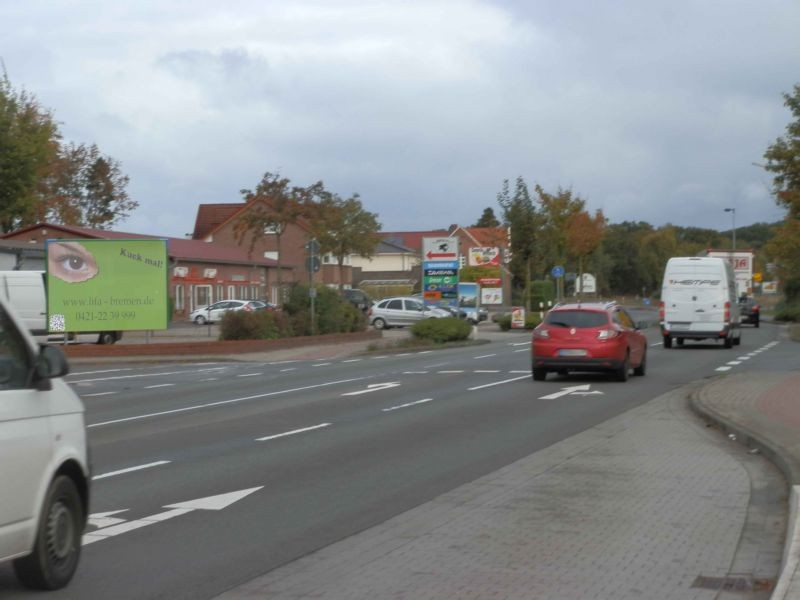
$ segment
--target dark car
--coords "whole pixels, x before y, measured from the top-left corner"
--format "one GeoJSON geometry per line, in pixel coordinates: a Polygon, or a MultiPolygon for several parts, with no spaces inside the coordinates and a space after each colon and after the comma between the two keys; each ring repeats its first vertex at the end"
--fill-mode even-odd
{"type": "Polygon", "coordinates": [[[579,303],[558,305],[548,312],[543,322],[534,329],[532,341],[532,375],[535,382],[544,380],[548,372],[553,371],[563,375],[571,371],[605,371],[613,374],[618,381],[626,381],[632,368],[635,375],[645,375],[648,341],[637,324],[623,307],[611,302],[607,303],[579,303]]]}
{"type": "Polygon", "coordinates": [[[740,298],[739,303],[741,318],[741,323],[753,324],[757,328],[759,327],[760,319],[760,306],[753,297],[745,297],[744,298],[740,298]]]}
{"type": "Polygon", "coordinates": [[[343,298],[350,302],[360,310],[366,312],[372,304],[372,301],[366,293],[358,289],[344,289],[342,292],[343,298]]]}

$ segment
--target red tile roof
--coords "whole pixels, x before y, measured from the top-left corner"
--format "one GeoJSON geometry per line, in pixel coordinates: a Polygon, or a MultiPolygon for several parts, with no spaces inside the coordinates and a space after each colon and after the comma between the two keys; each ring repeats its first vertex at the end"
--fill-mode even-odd
{"type": "Polygon", "coordinates": [[[246,206],[246,203],[228,203],[224,204],[200,204],[198,208],[195,225],[192,238],[196,240],[201,240],[211,233],[218,227],[224,223],[246,206]]]}
{"type": "Polygon", "coordinates": [[[212,262],[232,264],[248,264],[262,266],[277,266],[277,261],[255,255],[251,257],[246,247],[232,246],[226,246],[201,241],[133,233],[68,226],[45,223],[40,223],[12,232],[3,237],[13,236],[11,240],[27,232],[43,228],[53,232],[52,239],[75,237],[94,239],[166,239],[169,257],[185,261],[204,262],[212,262]]]}

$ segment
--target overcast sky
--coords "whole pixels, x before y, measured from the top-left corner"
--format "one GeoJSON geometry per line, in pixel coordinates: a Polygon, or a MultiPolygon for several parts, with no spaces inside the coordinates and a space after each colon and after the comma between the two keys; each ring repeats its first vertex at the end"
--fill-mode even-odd
{"type": "Polygon", "coordinates": [[[501,214],[495,198],[504,180],[520,176],[551,191],[564,186],[586,200],[589,210],[602,209],[611,222],[632,220],[729,230],[733,221],[724,207],[735,207],[736,226],[779,220],[783,214],[769,194],[770,175],[755,165],[792,118],[781,97],[800,82],[800,3],[795,0],[621,0],[617,1],[475,0],[186,0],[180,1],[0,0],[0,55],[13,86],[31,91],[56,117],[66,140],[96,145],[119,162],[130,179],[128,192],[141,206],[117,230],[179,237],[192,231],[198,203],[241,202],[240,189],[255,187],[265,171],[278,172],[298,186],[320,181],[343,197],[358,192],[366,209],[376,213],[385,231],[430,229],[475,223],[486,206],[501,214]]]}

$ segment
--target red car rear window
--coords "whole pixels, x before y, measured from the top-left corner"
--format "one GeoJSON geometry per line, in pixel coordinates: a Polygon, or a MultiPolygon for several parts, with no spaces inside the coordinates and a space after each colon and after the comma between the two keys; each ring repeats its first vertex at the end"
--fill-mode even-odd
{"type": "Polygon", "coordinates": [[[596,311],[560,310],[558,311],[552,311],[545,317],[545,324],[555,327],[584,328],[602,327],[608,324],[608,317],[606,313],[596,311]]]}

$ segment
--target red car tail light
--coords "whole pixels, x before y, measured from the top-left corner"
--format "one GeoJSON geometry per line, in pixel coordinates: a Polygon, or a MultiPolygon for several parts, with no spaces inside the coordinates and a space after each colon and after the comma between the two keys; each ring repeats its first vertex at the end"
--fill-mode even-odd
{"type": "Polygon", "coordinates": [[[620,332],[614,329],[600,329],[597,334],[597,339],[601,340],[605,340],[614,338],[620,335],[620,332]]]}
{"type": "Polygon", "coordinates": [[[533,337],[536,338],[544,339],[548,339],[550,338],[550,334],[548,330],[547,329],[543,329],[535,328],[533,332],[533,337]]]}
{"type": "Polygon", "coordinates": [[[757,313],[760,311],[760,307],[759,305],[755,305],[752,307],[752,311],[755,313],[757,313]]]}

